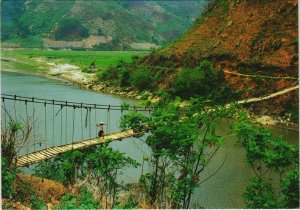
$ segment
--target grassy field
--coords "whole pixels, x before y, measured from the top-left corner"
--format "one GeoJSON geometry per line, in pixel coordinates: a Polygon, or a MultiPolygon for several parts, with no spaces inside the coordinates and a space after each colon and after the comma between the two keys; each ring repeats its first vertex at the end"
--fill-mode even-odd
{"type": "Polygon", "coordinates": [[[130,62],[133,56],[144,56],[149,54],[149,51],[79,51],[57,50],[14,50],[12,51],[2,51],[2,69],[8,68],[12,69],[36,72],[45,70],[47,65],[40,62],[42,58],[42,60],[47,62],[58,63],[64,63],[73,64],[78,66],[82,69],[86,68],[94,61],[98,69],[104,69],[109,66],[118,63],[118,61],[122,60],[126,62],[130,62]]]}

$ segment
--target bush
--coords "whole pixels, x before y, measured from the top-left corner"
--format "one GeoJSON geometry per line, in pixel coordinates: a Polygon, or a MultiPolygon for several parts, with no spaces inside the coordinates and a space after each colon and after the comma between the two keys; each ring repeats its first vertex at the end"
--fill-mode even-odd
{"type": "Polygon", "coordinates": [[[217,72],[213,67],[212,63],[207,60],[203,60],[198,67],[194,68],[186,68],[181,71],[177,76],[175,80],[174,89],[175,94],[176,94],[184,98],[187,98],[193,96],[209,96],[212,91],[213,90],[217,88],[221,82],[222,82],[223,78],[222,74],[217,72]]]}
{"type": "Polygon", "coordinates": [[[68,193],[63,196],[60,204],[54,207],[54,209],[95,209],[99,208],[99,204],[94,200],[92,193],[88,191],[86,187],[82,187],[80,191],[80,195],[78,196],[73,195],[68,193]]]}
{"type": "Polygon", "coordinates": [[[34,172],[34,176],[42,177],[44,178],[53,180],[64,184],[65,182],[66,184],[66,177],[65,177],[62,165],[60,164],[56,161],[52,159],[53,160],[48,160],[44,162],[39,163],[33,170],[34,172]]]}
{"type": "Polygon", "coordinates": [[[124,68],[120,73],[120,86],[125,87],[130,85],[130,80],[129,82],[130,77],[130,73],[128,69],[126,68],[124,68]]]}
{"type": "Polygon", "coordinates": [[[152,75],[151,74],[148,70],[142,70],[140,71],[134,72],[131,77],[130,80],[131,85],[137,88],[141,91],[143,90],[150,89],[153,87],[153,84],[152,84],[154,80],[152,75]]]}
{"type": "Polygon", "coordinates": [[[115,67],[111,66],[109,67],[108,68],[104,70],[99,72],[99,74],[97,71],[97,74],[98,78],[108,80],[117,80],[119,77],[119,69],[115,67]]]}
{"type": "Polygon", "coordinates": [[[3,197],[9,198],[14,192],[15,191],[12,184],[15,180],[16,176],[16,171],[8,166],[8,162],[6,158],[4,157],[1,158],[1,163],[2,181],[2,186],[1,184],[2,193],[3,197]]]}

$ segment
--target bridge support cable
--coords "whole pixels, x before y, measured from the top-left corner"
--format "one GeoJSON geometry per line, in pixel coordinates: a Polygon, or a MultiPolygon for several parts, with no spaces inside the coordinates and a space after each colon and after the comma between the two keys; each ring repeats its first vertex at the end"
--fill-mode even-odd
{"type": "Polygon", "coordinates": [[[65,118],[66,118],[65,121],[66,119],[65,124],[65,133],[66,145],[68,143],[67,141],[68,137],[67,139],[68,136],[67,134],[68,132],[68,116],[67,112],[68,108],[67,110],[68,105],[67,107],[68,103],[67,105],[68,102],[66,100],[65,104],[66,108],[65,111],[66,109],[65,113],[66,111],[65,118]]]}
{"type": "Polygon", "coordinates": [[[91,121],[91,108],[88,109],[89,121],[89,137],[91,140],[92,136],[92,132],[91,121]]]}
{"type": "Polygon", "coordinates": [[[4,129],[6,129],[7,122],[7,118],[6,107],[5,100],[3,97],[2,101],[4,106],[4,129]]]}
{"type": "Polygon", "coordinates": [[[107,133],[110,133],[110,104],[107,110],[107,133]]]}
{"type": "Polygon", "coordinates": [[[54,133],[55,127],[55,114],[54,105],[54,101],[53,99],[52,113],[52,131],[53,145],[52,146],[56,145],[55,144],[55,135],[54,137],[55,133],[54,135],[55,131],[54,133]]]}
{"type": "Polygon", "coordinates": [[[35,124],[35,107],[34,103],[35,105],[34,101],[35,99],[33,96],[32,100],[33,106],[32,105],[33,109],[32,112],[33,110],[33,126],[32,124],[33,130],[33,138],[34,144],[33,142],[34,150],[35,152],[36,139],[35,124]]]}
{"type": "Polygon", "coordinates": [[[18,96],[14,95],[14,100],[15,98],[14,103],[14,110],[15,118],[15,122],[17,119],[16,106],[16,97],[18,96]]]}
{"type": "Polygon", "coordinates": [[[72,151],[73,149],[74,139],[75,125],[75,113],[76,115],[75,111],[76,107],[74,105],[73,110],[73,121],[72,136],[72,151]]]}
{"type": "Polygon", "coordinates": [[[80,108],[81,112],[80,115],[81,113],[81,131],[82,139],[84,139],[83,125],[83,114],[82,103],[80,108]]]}
{"type": "MultiPolygon", "coordinates": [[[[106,109],[110,108],[110,110],[121,110],[123,109],[122,105],[110,105],[96,104],[96,108],[95,105],[95,104],[86,103],[72,102],[67,102],[67,104],[66,105],[66,101],[54,100],[54,105],[60,106],[61,104],[69,107],[73,107],[75,105],[76,107],[80,107],[80,105],[84,108],[88,108],[99,109],[108,110],[106,109]]],[[[30,97],[19,96],[6,94],[1,94],[1,97],[9,100],[22,101],[28,100],[29,99],[33,99],[30,97]]],[[[34,98],[34,103],[44,104],[45,102],[50,105],[50,104],[53,105],[53,99],[48,99],[34,98]]],[[[135,111],[133,110],[141,111],[145,111],[145,108],[147,111],[152,109],[152,107],[144,107],[138,106],[140,107],[128,107],[128,110],[135,111]]]]}
{"type": "MultiPolygon", "coordinates": [[[[26,123],[29,123],[28,109],[27,104],[27,100],[25,101],[25,105],[26,119],[26,123]]],[[[26,154],[30,153],[29,152],[29,140],[27,140],[27,143],[26,154]]]]}
{"type": "MultiPolygon", "coordinates": [[[[44,119],[45,131],[44,129],[45,133],[45,140],[46,148],[48,148],[47,135],[47,107],[45,102],[44,105],[44,119]]],[[[40,143],[40,148],[41,146],[41,141],[40,143]]]]}
{"type": "Polygon", "coordinates": [[[96,122],[94,122],[96,127],[95,128],[95,135],[98,136],[97,127],[97,112],[96,105],[95,103],[95,108],[94,112],[95,116],[94,115],[95,121],[96,122]]]}
{"type": "Polygon", "coordinates": [[[60,145],[62,145],[63,131],[63,112],[62,108],[63,110],[63,105],[61,105],[61,110],[60,108],[61,116],[61,125],[60,140],[60,145]]]}

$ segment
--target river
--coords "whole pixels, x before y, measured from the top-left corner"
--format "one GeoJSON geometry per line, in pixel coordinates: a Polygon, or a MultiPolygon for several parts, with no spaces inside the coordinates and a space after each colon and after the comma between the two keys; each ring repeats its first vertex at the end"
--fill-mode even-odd
{"type": "MultiPolygon", "coordinates": [[[[200,178],[203,180],[217,169],[226,156],[225,164],[218,173],[195,190],[192,200],[191,208],[243,208],[245,207],[242,197],[244,191],[249,182],[249,178],[253,175],[252,171],[245,162],[245,150],[235,143],[234,135],[229,135],[225,140],[224,144],[218,152],[205,172],[200,178]]],[[[8,94],[59,100],[90,103],[119,105],[125,102],[132,105],[137,105],[138,101],[84,89],[66,83],[62,81],[48,79],[44,77],[5,72],[1,72],[1,85],[2,93],[8,94]]],[[[35,107],[28,103],[27,108],[28,115],[32,117],[34,107],[39,118],[46,116],[49,123],[45,126],[40,123],[36,123],[40,130],[35,134],[36,142],[32,142],[34,146],[28,147],[30,151],[37,150],[46,146],[50,146],[57,145],[61,143],[70,143],[71,138],[78,140],[83,137],[96,136],[97,132],[95,123],[101,121],[111,125],[106,127],[106,132],[110,132],[119,130],[119,119],[123,114],[119,111],[111,112],[107,114],[106,110],[91,113],[91,121],[88,123],[92,128],[84,127],[84,133],[78,122],[74,129],[72,125],[73,120],[80,121],[81,117],[81,110],[78,110],[75,114],[71,112],[59,112],[59,106],[54,110],[50,107],[44,108],[43,106],[35,107]],[[59,117],[66,114],[68,120],[59,117]],[[53,113],[59,113],[55,117],[53,122],[53,113]],[[34,144],[37,142],[42,142],[42,145],[34,144]],[[62,129],[63,133],[57,132],[62,129]],[[70,142],[64,142],[68,139],[70,142]],[[68,130],[68,132],[63,131],[68,130]]],[[[149,153],[148,149],[141,141],[131,138],[125,140],[109,143],[112,148],[120,150],[141,163],[144,155],[149,153]]],[[[299,131],[271,128],[277,134],[282,135],[291,142],[298,142],[299,131]]],[[[128,168],[124,170],[124,174],[122,179],[128,182],[136,180],[139,176],[141,172],[141,168],[128,168]]],[[[6,108],[14,115],[14,107],[24,115],[26,112],[23,102],[14,103],[5,101],[6,108]]],[[[225,121],[219,124],[218,131],[221,134],[229,133],[228,127],[228,123],[225,121]]],[[[3,127],[4,116],[2,111],[1,118],[3,127]]],[[[84,112],[82,112],[85,118],[88,115],[84,112]]],[[[28,152],[23,149],[23,153],[28,152]]]]}

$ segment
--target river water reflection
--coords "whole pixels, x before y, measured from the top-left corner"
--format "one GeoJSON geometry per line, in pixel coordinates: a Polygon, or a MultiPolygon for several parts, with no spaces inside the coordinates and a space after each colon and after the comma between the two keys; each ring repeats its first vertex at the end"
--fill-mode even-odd
{"type": "MultiPolygon", "coordinates": [[[[245,208],[242,195],[249,182],[249,178],[253,175],[252,171],[245,162],[245,152],[241,146],[235,144],[235,140],[233,135],[229,135],[225,140],[224,144],[212,161],[205,172],[200,179],[204,180],[208,176],[216,170],[226,157],[225,163],[221,170],[214,176],[210,179],[202,184],[195,192],[192,198],[191,208],[198,208],[202,207],[209,208],[245,208]]],[[[83,89],[76,86],[68,85],[61,81],[51,80],[43,77],[27,75],[15,73],[1,72],[1,83],[2,93],[8,94],[59,100],[90,103],[119,105],[125,102],[134,105],[138,105],[137,101],[83,89]]],[[[123,114],[119,112],[111,112],[108,119],[106,111],[99,111],[92,114],[91,122],[92,130],[91,135],[88,128],[84,133],[80,132],[80,125],[75,128],[75,133],[71,134],[67,132],[61,135],[59,131],[62,125],[64,129],[71,131],[72,127],[70,121],[72,121],[74,116],[76,120],[80,120],[81,112],[75,114],[62,112],[70,120],[61,122],[58,114],[54,126],[51,117],[53,112],[57,113],[58,109],[47,108],[46,112],[46,116],[49,121],[49,125],[47,125],[47,137],[44,136],[44,125],[39,125],[41,132],[36,134],[40,140],[46,140],[47,146],[58,145],[68,137],[74,135],[74,139],[81,139],[83,134],[85,138],[90,135],[95,136],[97,132],[95,122],[104,121],[105,123],[110,122],[110,126],[108,126],[107,131],[118,131],[119,119],[123,114]],[[52,139],[56,139],[54,143],[52,139]]],[[[110,146],[123,152],[141,163],[144,155],[150,153],[147,147],[143,142],[130,138],[120,142],[112,142],[110,146]]],[[[299,131],[271,128],[277,134],[282,135],[291,142],[298,142],[299,131]]],[[[141,173],[141,168],[126,168],[122,179],[128,182],[137,180],[141,173]]],[[[229,134],[228,121],[222,121],[218,127],[219,134],[229,134]]],[[[12,103],[7,102],[6,106],[10,111],[14,112],[12,103]]],[[[21,109],[25,112],[23,105],[17,103],[16,107],[21,109]]],[[[38,149],[40,145],[36,145],[37,148],[30,147],[30,150],[38,149]]],[[[44,113],[43,107],[41,107],[38,111],[44,113]]],[[[32,105],[28,105],[28,110],[32,109],[32,105]]],[[[4,116],[2,112],[2,127],[4,116]]],[[[40,114],[40,119],[45,115],[40,114]]]]}

